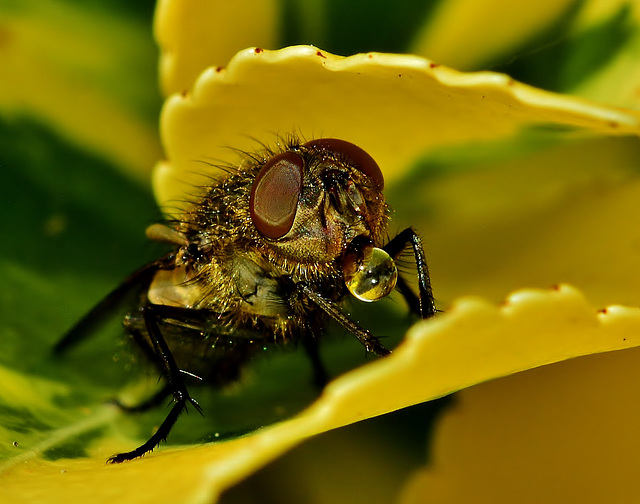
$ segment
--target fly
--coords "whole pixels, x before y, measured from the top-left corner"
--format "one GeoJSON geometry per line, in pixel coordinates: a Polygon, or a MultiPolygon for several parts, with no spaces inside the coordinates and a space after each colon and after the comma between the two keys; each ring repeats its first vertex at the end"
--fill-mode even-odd
{"type": "Polygon", "coordinates": [[[391,352],[370,332],[341,312],[341,303],[348,295],[367,303],[384,298],[395,288],[403,295],[412,311],[426,319],[437,313],[421,240],[411,227],[386,240],[389,209],[383,196],[384,180],[379,166],[371,156],[353,143],[329,137],[304,142],[294,138],[273,149],[247,155],[246,161],[203,189],[203,193],[177,217],[147,228],[148,238],[171,245],[172,251],[136,271],[89,312],[55,345],[55,352],[62,352],[85,337],[117,305],[133,296],[133,308],[124,318],[125,330],[166,380],[165,387],[144,403],[127,410],[143,410],[171,395],[174,405],[156,432],[140,447],[110,457],[109,462],[118,463],[137,458],[153,450],[168,435],[183,410],[190,404],[201,410],[189,392],[184,379],[189,376],[218,387],[237,379],[241,368],[251,355],[266,345],[301,342],[312,360],[317,383],[326,383],[326,375],[318,356],[318,341],[330,318],[354,335],[368,351],[383,357],[391,352]],[[395,260],[409,246],[415,259],[419,295],[415,294],[398,272],[395,260]]]}

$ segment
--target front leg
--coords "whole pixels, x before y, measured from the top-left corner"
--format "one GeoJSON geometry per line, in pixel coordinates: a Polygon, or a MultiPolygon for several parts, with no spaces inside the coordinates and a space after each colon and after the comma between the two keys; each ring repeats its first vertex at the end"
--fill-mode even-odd
{"type": "Polygon", "coordinates": [[[314,384],[320,391],[325,387],[329,380],[327,372],[320,357],[318,345],[318,339],[309,330],[303,337],[302,342],[305,350],[310,360],[314,374],[313,379],[314,384]]]}
{"type": "Polygon", "coordinates": [[[301,283],[299,287],[301,291],[308,299],[325,313],[354,335],[363,345],[368,352],[372,352],[379,356],[384,356],[388,355],[392,352],[382,345],[375,336],[345,315],[334,303],[326,299],[309,287],[301,283]]]}
{"type": "Polygon", "coordinates": [[[158,325],[158,320],[162,319],[163,313],[163,306],[150,304],[142,308],[142,313],[146,329],[154,351],[155,356],[154,360],[160,369],[161,374],[166,378],[169,390],[173,397],[174,405],[165,419],[158,429],[147,441],[137,448],[131,451],[115,455],[108,459],[108,463],[119,463],[137,458],[151,451],[166,439],[181,413],[185,410],[189,402],[201,413],[201,410],[197,402],[191,398],[184,383],[183,375],[178,367],[158,325]]]}
{"type": "Polygon", "coordinates": [[[419,309],[419,315],[423,318],[429,318],[436,314],[437,311],[431,285],[428,268],[421,240],[412,228],[406,228],[385,245],[383,249],[395,260],[406,247],[407,245],[411,244],[414,254],[417,272],[419,291],[420,295],[418,300],[405,281],[400,278],[397,285],[398,290],[402,293],[412,309],[412,310],[419,309]]]}

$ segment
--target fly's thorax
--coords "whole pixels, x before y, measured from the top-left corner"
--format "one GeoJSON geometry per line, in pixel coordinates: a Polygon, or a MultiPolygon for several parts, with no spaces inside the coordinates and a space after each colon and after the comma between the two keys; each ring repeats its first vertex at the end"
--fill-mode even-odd
{"type": "Polygon", "coordinates": [[[257,261],[243,255],[233,257],[230,261],[230,275],[236,292],[239,297],[239,307],[242,311],[252,315],[281,318],[289,315],[291,311],[288,301],[294,288],[289,275],[275,271],[267,264],[254,255],[257,261]]]}
{"type": "Polygon", "coordinates": [[[203,309],[239,319],[255,316],[278,318],[286,318],[290,313],[288,299],[293,288],[292,273],[276,267],[268,260],[269,256],[239,236],[233,237],[222,235],[213,240],[206,232],[189,235],[187,243],[176,249],[171,266],[156,273],[149,288],[147,296],[150,303],[192,309],[203,309]]]}

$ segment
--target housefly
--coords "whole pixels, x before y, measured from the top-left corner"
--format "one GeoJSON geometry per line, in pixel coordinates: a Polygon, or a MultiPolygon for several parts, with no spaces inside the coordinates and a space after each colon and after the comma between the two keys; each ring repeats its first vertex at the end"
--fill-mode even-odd
{"type": "Polygon", "coordinates": [[[147,442],[131,451],[115,455],[108,460],[117,463],[137,458],[153,450],[169,433],[183,410],[190,404],[199,410],[184,381],[188,375],[218,387],[236,380],[243,362],[265,345],[301,342],[312,360],[318,383],[326,381],[316,345],[329,319],[335,321],[356,337],[367,351],[383,357],[391,352],[370,332],[341,312],[341,301],[350,296],[368,303],[384,298],[395,288],[404,296],[411,310],[426,319],[436,313],[425,256],[419,236],[409,227],[388,241],[386,230],[390,212],[383,195],[384,179],[379,166],[369,154],[351,142],[328,137],[304,142],[295,138],[279,141],[277,148],[247,154],[244,161],[201,189],[202,193],[177,217],[147,228],[148,238],[171,245],[172,251],[137,270],[74,326],[57,344],[54,351],[62,352],[92,331],[97,322],[125,299],[134,299],[132,311],[124,317],[124,328],[165,379],[166,386],[146,402],[130,409],[143,410],[171,395],[173,404],[165,420],[147,442]],[[419,295],[399,275],[395,260],[409,246],[414,252],[419,295]]]}

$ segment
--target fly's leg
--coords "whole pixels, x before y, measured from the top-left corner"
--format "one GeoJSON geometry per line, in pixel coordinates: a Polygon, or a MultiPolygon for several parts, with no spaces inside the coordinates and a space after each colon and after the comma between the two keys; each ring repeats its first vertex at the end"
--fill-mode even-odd
{"type": "Polygon", "coordinates": [[[421,309],[420,298],[415,293],[404,278],[399,275],[396,284],[396,289],[401,293],[408,305],[411,313],[421,316],[421,309]]]}
{"type": "MultiPolygon", "coordinates": [[[[427,264],[421,240],[412,228],[407,228],[386,244],[383,248],[390,256],[396,259],[408,245],[412,245],[416,265],[420,296],[416,296],[408,285],[402,278],[398,279],[397,288],[404,296],[412,310],[416,312],[423,318],[432,317],[437,312],[431,286],[427,264]]],[[[379,356],[384,356],[390,354],[390,350],[383,346],[375,336],[345,315],[334,303],[323,297],[309,286],[301,284],[297,287],[312,303],[354,335],[363,345],[368,352],[372,352],[379,356]]]]}
{"type": "MultiPolygon", "coordinates": [[[[154,408],[162,403],[166,398],[172,394],[171,386],[167,383],[163,387],[150,397],[138,404],[130,405],[123,403],[117,398],[108,401],[117,406],[124,411],[131,413],[140,413],[154,408]]],[[[159,360],[157,354],[154,349],[140,331],[126,317],[125,324],[127,331],[135,342],[137,346],[148,359],[161,370],[163,369],[162,364],[159,360]]]]}
{"type": "Polygon", "coordinates": [[[411,309],[423,318],[429,318],[436,314],[437,311],[432,291],[428,268],[421,240],[412,228],[406,228],[385,245],[383,248],[390,256],[396,259],[407,246],[411,245],[413,249],[417,271],[419,292],[419,299],[402,278],[398,278],[397,288],[406,299],[411,309]]]}
{"type": "Polygon", "coordinates": [[[388,355],[392,352],[382,345],[375,336],[345,315],[334,303],[326,299],[309,287],[303,284],[299,284],[299,287],[309,300],[313,303],[325,313],[351,333],[360,341],[368,352],[372,352],[379,356],[384,356],[388,355]]]}
{"type": "Polygon", "coordinates": [[[328,374],[320,358],[318,344],[318,339],[311,333],[309,331],[303,339],[303,345],[312,365],[314,374],[314,383],[319,389],[323,389],[328,382],[328,374]]]}
{"type": "Polygon", "coordinates": [[[159,366],[161,372],[166,379],[170,392],[173,396],[173,406],[165,419],[156,432],[142,445],[131,451],[115,455],[108,460],[109,463],[119,463],[137,458],[151,451],[167,437],[180,415],[190,402],[200,413],[201,410],[197,402],[191,398],[182,378],[182,373],[176,364],[172,354],[163,337],[157,322],[162,318],[162,306],[149,304],[142,308],[142,314],[149,337],[155,353],[155,359],[159,366]]]}

